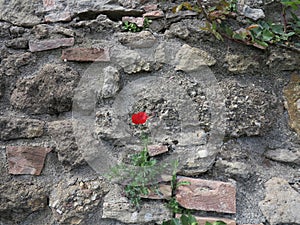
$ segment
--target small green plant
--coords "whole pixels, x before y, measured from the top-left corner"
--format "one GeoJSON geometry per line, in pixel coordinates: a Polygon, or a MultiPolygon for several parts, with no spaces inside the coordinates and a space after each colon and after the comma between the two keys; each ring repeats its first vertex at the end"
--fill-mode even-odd
{"type": "Polygon", "coordinates": [[[122,27],[124,31],[135,32],[139,32],[148,28],[149,28],[149,27],[152,22],[153,21],[147,18],[144,18],[143,27],[140,27],[135,23],[127,21],[123,22],[123,27],[122,27]]]}
{"type": "Polygon", "coordinates": [[[226,223],[222,221],[216,221],[212,223],[208,222],[206,222],[205,225],[226,225],[226,223]]]}

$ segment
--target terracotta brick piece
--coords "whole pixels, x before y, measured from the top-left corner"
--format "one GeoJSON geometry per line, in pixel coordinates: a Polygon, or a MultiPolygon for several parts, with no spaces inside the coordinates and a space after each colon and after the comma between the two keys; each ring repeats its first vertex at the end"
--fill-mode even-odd
{"type": "Polygon", "coordinates": [[[206,211],[212,211],[226,213],[236,213],[236,190],[233,184],[224,182],[199,179],[190,178],[186,177],[179,177],[177,182],[186,181],[190,182],[192,184],[188,185],[179,186],[177,190],[176,197],[177,200],[182,207],[189,209],[201,210],[206,211]]]}
{"type": "Polygon", "coordinates": [[[50,148],[39,147],[21,146],[7,146],[6,149],[8,165],[8,169],[10,174],[23,174],[40,175],[44,165],[44,161],[48,152],[52,151],[51,150],[50,148]]]}
{"type": "Polygon", "coordinates": [[[91,62],[105,62],[110,61],[109,51],[108,49],[98,48],[69,48],[71,49],[67,49],[63,50],[61,59],[62,58],[63,60],[72,61],[91,62]]]}

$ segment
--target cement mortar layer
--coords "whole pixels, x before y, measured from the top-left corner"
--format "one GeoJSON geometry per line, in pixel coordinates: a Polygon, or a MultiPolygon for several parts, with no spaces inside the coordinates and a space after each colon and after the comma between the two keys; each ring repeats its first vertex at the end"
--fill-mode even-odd
{"type": "MultiPolygon", "coordinates": [[[[26,225],[95,224],[99,225],[158,224],[173,216],[161,198],[143,199],[140,210],[133,208],[120,185],[128,182],[131,174],[126,173],[110,182],[103,177],[114,166],[121,163],[128,164],[130,155],[142,150],[141,129],[131,123],[131,115],[142,110],[151,115],[142,131],[148,134],[151,148],[164,151],[161,155],[154,156],[159,162],[157,169],[160,173],[151,182],[163,181],[165,189],[170,191],[171,164],[175,159],[179,160],[178,174],[193,182],[192,187],[185,186],[172,195],[178,198],[181,205],[193,209],[200,224],[205,220],[214,221],[222,218],[230,224],[299,224],[300,160],[299,118],[300,112],[299,72],[300,58],[298,52],[272,47],[266,52],[231,42],[218,42],[213,36],[199,28],[206,23],[197,13],[184,10],[174,14],[170,10],[181,2],[137,0],[100,1],[46,0],[27,1],[17,0],[8,1],[0,0],[0,174],[0,225],[26,225]],[[121,25],[125,18],[142,22],[144,13],[153,19],[149,29],[135,33],[124,32],[121,25]]],[[[238,1],[238,11],[240,18],[279,18],[278,4],[274,1],[246,1],[238,1]]],[[[212,5],[217,1],[206,1],[205,5],[212,5]]]]}

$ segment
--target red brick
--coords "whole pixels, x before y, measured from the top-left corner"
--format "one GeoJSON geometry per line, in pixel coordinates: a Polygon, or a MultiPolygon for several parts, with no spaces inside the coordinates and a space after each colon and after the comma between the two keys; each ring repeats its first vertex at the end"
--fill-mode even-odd
{"type": "Polygon", "coordinates": [[[31,52],[36,52],[48,50],[54,49],[62,47],[74,46],[74,38],[62,38],[60,39],[54,39],[39,41],[29,41],[29,48],[31,52]]]}
{"type": "MultiPolygon", "coordinates": [[[[208,217],[195,217],[198,223],[198,225],[205,225],[206,222],[208,222],[212,223],[218,221],[222,221],[226,223],[228,225],[236,225],[236,221],[231,219],[225,218],[208,217]]],[[[176,214],[176,218],[180,218],[181,216],[181,214],[176,214]]]]}
{"type": "Polygon", "coordinates": [[[176,197],[177,200],[181,206],[190,209],[200,210],[207,211],[213,211],[225,213],[236,213],[236,190],[233,184],[224,182],[199,179],[196,179],[185,177],[178,178],[178,182],[187,181],[191,183],[190,185],[179,186],[177,190],[176,197]]]}
{"type": "Polygon", "coordinates": [[[62,58],[63,60],[72,61],[91,62],[106,62],[110,61],[109,51],[108,49],[98,48],[70,48],[72,49],[67,49],[63,50],[61,59],[62,58]]]}
{"type": "Polygon", "coordinates": [[[6,146],[6,150],[8,165],[8,172],[11,174],[23,174],[40,175],[44,165],[44,161],[47,154],[52,149],[43,147],[17,146],[8,146],[7,148],[6,146]]]}
{"type": "Polygon", "coordinates": [[[164,153],[168,151],[168,147],[164,145],[149,145],[148,148],[148,152],[150,156],[153,156],[158,155],[164,153]]]}
{"type": "Polygon", "coordinates": [[[144,14],[143,13],[143,17],[148,17],[146,18],[153,19],[160,18],[164,17],[164,12],[160,10],[155,10],[157,11],[151,11],[144,14]]]}
{"type": "Polygon", "coordinates": [[[52,13],[48,15],[47,14],[44,18],[46,23],[47,22],[59,22],[61,21],[66,22],[71,21],[71,16],[70,12],[63,12],[61,13],[52,13]]]}
{"type": "Polygon", "coordinates": [[[149,194],[148,195],[144,195],[140,196],[143,198],[152,199],[171,199],[172,195],[172,189],[170,185],[163,184],[159,184],[159,186],[157,190],[149,190],[149,194]]]}

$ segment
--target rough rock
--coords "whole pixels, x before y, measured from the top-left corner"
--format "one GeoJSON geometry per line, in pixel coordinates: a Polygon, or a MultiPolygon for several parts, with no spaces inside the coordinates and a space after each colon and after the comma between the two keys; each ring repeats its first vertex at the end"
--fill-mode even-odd
{"type": "Polygon", "coordinates": [[[290,127],[295,130],[298,134],[299,137],[300,135],[300,83],[300,75],[296,74],[293,74],[291,78],[290,82],[284,89],[284,96],[286,100],[286,104],[285,104],[288,111],[290,120],[289,121],[290,127]]]}
{"type": "Polygon", "coordinates": [[[221,170],[224,170],[225,174],[228,174],[232,176],[239,176],[245,178],[249,177],[250,173],[250,167],[248,164],[241,162],[231,162],[226,160],[218,159],[215,165],[215,167],[221,170]]]}
{"type": "Polygon", "coordinates": [[[157,41],[155,37],[148,31],[141,31],[143,32],[135,33],[126,32],[124,33],[117,33],[117,37],[119,42],[126,46],[133,48],[149,48],[154,46],[154,45],[157,41]]]}
{"type": "Polygon", "coordinates": [[[15,49],[28,49],[28,39],[24,38],[17,38],[12,40],[6,41],[5,46],[6,44],[6,48],[7,47],[15,49]]]}
{"type": "Polygon", "coordinates": [[[13,221],[16,223],[20,222],[30,214],[37,211],[45,209],[47,206],[47,191],[41,186],[37,185],[32,182],[26,181],[15,181],[11,180],[11,182],[1,183],[0,188],[0,212],[1,218],[5,219],[9,221],[13,221]]]}
{"type": "Polygon", "coordinates": [[[55,39],[36,41],[29,41],[29,48],[31,52],[36,52],[55,49],[62,47],[66,47],[73,46],[74,44],[75,39],[73,38],[61,38],[59,39],[55,39]]]}
{"type": "Polygon", "coordinates": [[[244,5],[242,13],[244,16],[253,20],[256,21],[259,19],[261,19],[265,18],[265,15],[263,10],[262,9],[258,9],[252,8],[247,5],[244,5]]]}
{"type": "Polygon", "coordinates": [[[228,117],[227,124],[227,129],[226,133],[232,137],[247,136],[261,135],[268,131],[271,127],[274,122],[275,115],[278,110],[277,105],[277,97],[273,94],[253,84],[245,84],[240,83],[235,80],[224,80],[221,84],[224,94],[226,98],[226,107],[228,111],[227,116],[228,117]]]}
{"type": "Polygon", "coordinates": [[[215,64],[216,60],[207,52],[198,48],[195,48],[190,46],[186,44],[184,44],[179,50],[176,56],[175,60],[177,63],[175,70],[181,70],[186,72],[190,72],[194,71],[201,70],[201,67],[206,66],[211,66],[215,64]]]}
{"type": "Polygon", "coordinates": [[[5,82],[2,74],[0,72],[0,100],[2,98],[5,92],[5,82]]]}
{"type": "Polygon", "coordinates": [[[56,221],[60,224],[80,225],[84,225],[84,220],[94,211],[98,208],[104,194],[109,190],[107,185],[104,181],[97,179],[94,180],[80,181],[69,182],[63,181],[57,184],[56,186],[52,191],[49,198],[49,205],[51,208],[56,221]]]}
{"type": "Polygon", "coordinates": [[[20,118],[12,117],[0,117],[0,140],[7,141],[5,140],[10,140],[24,138],[33,138],[42,136],[44,132],[44,122],[39,120],[33,119],[20,118]]]}
{"type": "Polygon", "coordinates": [[[275,177],[265,183],[266,191],[266,195],[263,201],[259,202],[259,206],[261,210],[271,225],[290,224],[300,224],[300,216],[299,212],[300,204],[300,193],[293,189],[286,180],[281,178],[275,177]]]}
{"type": "Polygon", "coordinates": [[[119,65],[123,68],[126,73],[130,74],[137,73],[143,71],[150,71],[150,63],[145,61],[137,51],[126,49],[121,49],[117,48],[117,49],[112,50],[111,55],[112,53],[112,58],[114,58],[119,65]]]}
{"type": "Polygon", "coordinates": [[[106,62],[110,61],[109,49],[97,48],[69,48],[71,49],[66,49],[62,51],[62,56],[61,58],[65,61],[70,61],[89,62],[106,62]]]}
{"type": "Polygon", "coordinates": [[[49,134],[55,143],[56,145],[55,151],[59,152],[58,153],[58,158],[67,169],[74,168],[80,165],[86,164],[82,154],[79,149],[76,143],[76,140],[73,133],[72,121],[66,120],[62,120],[64,121],[56,121],[48,123],[48,130],[49,134]]]}
{"type": "Polygon", "coordinates": [[[293,163],[298,164],[300,165],[300,149],[298,148],[294,148],[296,149],[282,149],[268,150],[265,154],[266,157],[273,160],[281,162],[293,163]]]}
{"type": "Polygon", "coordinates": [[[40,175],[41,172],[44,166],[44,161],[48,152],[52,151],[51,150],[50,148],[39,147],[21,146],[7,146],[6,149],[8,165],[8,172],[11,174],[23,174],[40,175]]]}
{"type": "Polygon", "coordinates": [[[73,90],[76,86],[79,80],[79,74],[70,67],[57,64],[45,64],[41,69],[35,76],[31,77],[20,78],[17,83],[16,87],[13,92],[11,96],[11,103],[15,108],[31,114],[57,114],[63,112],[70,111],[72,104],[73,90]]]}
{"type": "Polygon", "coordinates": [[[296,70],[300,68],[300,62],[299,53],[282,49],[275,49],[271,50],[266,64],[271,68],[273,68],[279,71],[292,71],[296,70]]]}
{"type": "Polygon", "coordinates": [[[176,195],[176,199],[181,206],[188,209],[192,209],[208,211],[213,211],[227,213],[236,213],[236,190],[233,184],[224,182],[199,179],[190,178],[186,177],[179,177],[177,181],[179,183],[183,181],[191,182],[189,185],[182,185],[177,188],[176,195]]]}
{"type": "Polygon", "coordinates": [[[109,19],[106,15],[100,14],[96,19],[92,20],[88,20],[80,21],[76,23],[72,24],[72,26],[76,28],[80,28],[89,29],[90,32],[103,32],[103,30],[107,30],[116,29],[119,27],[119,23],[113,21],[109,19]]]}
{"type": "Polygon", "coordinates": [[[172,37],[176,37],[180,38],[184,40],[188,38],[190,36],[190,32],[187,26],[181,22],[177,22],[179,23],[172,23],[170,27],[165,33],[166,36],[170,38],[172,37]]]}
{"type": "Polygon", "coordinates": [[[42,22],[42,18],[36,15],[36,10],[39,5],[40,5],[38,1],[33,2],[20,0],[14,0],[10,1],[0,1],[0,8],[2,9],[0,12],[0,20],[7,21],[8,21],[15,25],[27,27],[32,27],[42,22]]]}
{"type": "Polygon", "coordinates": [[[10,55],[6,57],[1,61],[0,74],[2,73],[3,75],[10,76],[16,76],[20,74],[20,73],[19,69],[24,66],[30,63],[35,61],[35,58],[31,53],[27,52],[25,53],[23,53],[10,55]]]}
{"type": "Polygon", "coordinates": [[[228,70],[231,72],[235,72],[239,73],[244,72],[250,67],[251,69],[256,68],[259,66],[259,63],[251,58],[244,55],[239,55],[227,54],[225,58],[228,64],[228,70]]]}
{"type": "Polygon", "coordinates": [[[109,218],[118,220],[124,223],[134,223],[143,224],[151,222],[161,222],[167,220],[171,218],[172,214],[169,210],[164,203],[156,201],[154,205],[149,201],[141,203],[140,209],[138,211],[131,205],[129,201],[126,197],[122,196],[122,190],[116,186],[105,196],[103,206],[103,213],[102,218],[109,218]]]}
{"type": "Polygon", "coordinates": [[[110,67],[106,67],[103,72],[104,72],[104,77],[102,89],[101,93],[101,97],[104,98],[109,98],[114,97],[120,88],[120,76],[119,72],[116,68],[109,66],[110,67]]]}

